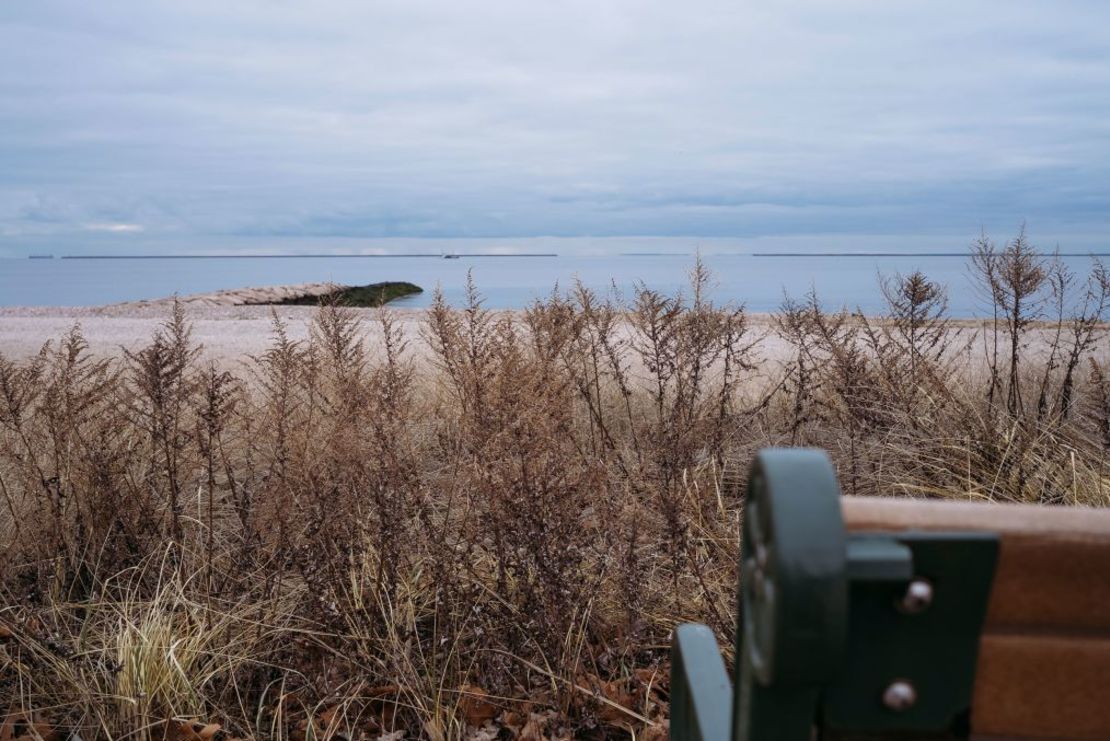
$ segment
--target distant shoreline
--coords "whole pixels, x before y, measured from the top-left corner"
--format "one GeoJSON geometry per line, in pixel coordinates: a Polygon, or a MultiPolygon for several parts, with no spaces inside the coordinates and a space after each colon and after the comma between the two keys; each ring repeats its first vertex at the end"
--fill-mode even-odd
{"type": "MultiPolygon", "coordinates": [[[[349,258],[372,259],[409,258],[436,259],[490,258],[560,258],[560,253],[474,253],[346,254],[324,253],[298,253],[294,254],[195,254],[83,255],[29,255],[24,259],[41,260],[174,260],[197,259],[310,259],[325,258],[336,259],[349,258]]],[[[970,252],[897,252],[883,251],[861,252],[827,252],[763,252],[741,253],[711,253],[716,256],[770,258],[854,257],[859,258],[969,258],[970,252]]],[[[692,257],[695,253],[639,252],[622,252],[610,257],[692,257]]],[[[1110,257],[1110,251],[1038,253],[1039,257],[1110,257]]]]}
{"type": "MultiPolygon", "coordinates": [[[[907,257],[949,257],[966,259],[971,257],[971,252],[814,252],[758,252],[750,253],[752,257],[907,257]]],[[[1059,253],[1037,253],[1041,257],[1110,257],[1110,252],[1061,252],[1059,253]]]]}
{"type": "Polygon", "coordinates": [[[302,254],[260,254],[226,255],[199,254],[143,255],[62,255],[55,258],[43,255],[31,255],[29,259],[97,260],[138,259],[287,259],[310,258],[430,258],[451,259],[481,257],[527,258],[558,257],[558,253],[530,253],[510,254],[488,253],[457,253],[441,254],[425,253],[403,254],[345,254],[323,253],[304,253],[302,254]]]}

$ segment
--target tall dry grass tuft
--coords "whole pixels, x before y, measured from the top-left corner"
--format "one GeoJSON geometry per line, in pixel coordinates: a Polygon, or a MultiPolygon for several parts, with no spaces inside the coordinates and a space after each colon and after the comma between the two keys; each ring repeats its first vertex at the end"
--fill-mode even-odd
{"type": "Polygon", "coordinates": [[[687,291],[671,295],[640,285],[627,296],[571,285],[515,313],[489,311],[472,282],[460,308],[436,296],[417,337],[389,312],[320,305],[303,341],[274,313],[270,349],[234,368],[207,363],[180,305],[144,347],[109,358],[92,357],[78,327],[25,362],[0,358],[0,686],[9,716],[44,731],[77,732],[84,738],[217,738],[282,739],[368,738],[399,732],[435,739],[461,738],[490,723],[520,735],[662,736],[667,712],[665,645],[676,621],[706,620],[728,646],[733,624],[743,468],[754,449],[773,443],[829,448],[848,493],[1109,504],[1110,400],[1105,339],[1110,283],[1098,262],[1084,280],[1019,237],[999,248],[983,236],[970,258],[990,319],[977,323],[949,319],[945,289],[919,272],[881,278],[889,310],[881,318],[827,308],[816,294],[786,301],[770,322],[712,300],[709,271],[695,261],[687,291]]]}

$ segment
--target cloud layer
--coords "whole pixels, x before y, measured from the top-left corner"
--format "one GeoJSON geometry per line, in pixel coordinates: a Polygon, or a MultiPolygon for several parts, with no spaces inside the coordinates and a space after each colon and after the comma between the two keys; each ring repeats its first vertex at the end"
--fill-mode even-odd
{"type": "Polygon", "coordinates": [[[1024,219],[1042,234],[1110,234],[1110,6],[1100,0],[985,3],[865,0],[774,2],[639,0],[536,2],[396,0],[117,2],[37,2],[0,4],[0,241],[14,242],[97,230],[125,240],[129,235],[440,236],[616,235],[764,236],[815,233],[973,234],[980,226],[1011,231],[1024,219]]]}

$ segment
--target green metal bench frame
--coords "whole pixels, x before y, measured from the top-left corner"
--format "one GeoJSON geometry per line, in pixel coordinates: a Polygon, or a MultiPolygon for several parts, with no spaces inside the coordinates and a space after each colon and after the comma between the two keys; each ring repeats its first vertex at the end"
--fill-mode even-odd
{"type": "Polygon", "coordinates": [[[681,625],[674,633],[672,646],[670,738],[712,741],[808,741],[813,738],[966,738],[978,648],[998,552],[999,535],[987,532],[940,532],[846,533],[834,469],[823,451],[777,448],[759,453],[751,471],[745,508],[735,656],[737,682],[731,687],[713,634],[705,625],[681,625]]]}

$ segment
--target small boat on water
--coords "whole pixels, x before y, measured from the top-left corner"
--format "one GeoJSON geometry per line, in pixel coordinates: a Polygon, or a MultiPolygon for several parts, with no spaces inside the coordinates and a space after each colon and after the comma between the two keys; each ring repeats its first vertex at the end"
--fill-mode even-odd
{"type": "Polygon", "coordinates": [[[442,257],[444,259],[458,259],[462,256],[458,254],[443,254],[442,257]]]}

